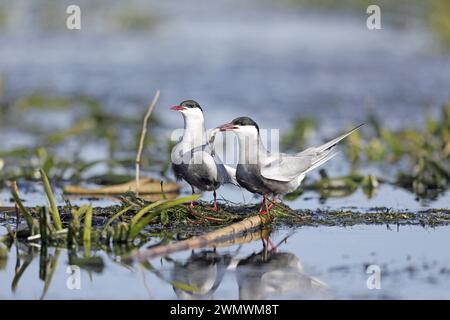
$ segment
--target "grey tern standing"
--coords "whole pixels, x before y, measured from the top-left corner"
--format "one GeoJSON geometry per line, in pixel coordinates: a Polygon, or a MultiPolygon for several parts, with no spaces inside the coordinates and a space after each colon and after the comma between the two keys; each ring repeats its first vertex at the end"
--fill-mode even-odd
{"type": "Polygon", "coordinates": [[[299,186],[307,173],[328,161],[336,154],[333,150],[337,143],[358,129],[361,125],[338,137],[318,147],[311,147],[301,152],[295,154],[275,153],[269,152],[264,146],[260,137],[259,127],[255,121],[248,117],[240,117],[235,119],[230,123],[224,124],[218,127],[220,131],[232,131],[237,135],[239,146],[239,151],[238,162],[236,170],[236,179],[239,184],[249,191],[263,196],[263,201],[260,212],[264,214],[269,212],[273,206],[278,195],[282,195],[296,190],[299,186]],[[267,197],[273,195],[272,203],[267,206],[267,197]]]}
{"type": "MultiPolygon", "coordinates": [[[[171,157],[172,167],[177,179],[182,179],[189,183],[194,195],[196,188],[202,191],[213,191],[214,199],[214,203],[213,210],[217,211],[216,195],[216,191],[222,184],[235,182],[235,169],[224,165],[218,157],[213,153],[207,138],[204,122],[203,110],[198,103],[192,100],[186,100],[170,109],[178,111],[183,115],[184,121],[184,132],[180,141],[173,147],[171,157]]],[[[194,207],[193,201],[190,208],[194,207]]]]}

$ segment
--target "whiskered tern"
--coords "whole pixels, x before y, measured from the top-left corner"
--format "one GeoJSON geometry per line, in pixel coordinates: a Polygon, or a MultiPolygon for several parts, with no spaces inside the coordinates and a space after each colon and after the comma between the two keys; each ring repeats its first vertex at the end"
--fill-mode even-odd
{"type": "MultiPolygon", "coordinates": [[[[183,115],[184,121],[184,132],[180,141],[173,147],[171,157],[172,167],[177,179],[182,179],[189,183],[194,195],[196,188],[201,191],[213,191],[214,197],[214,203],[213,210],[217,210],[216,195],[216,191],[222,184],[229,183],[235,183],[235,169],[224,165],[218,157],[213,153],[207,138],[204,122],[203,110],[198,103],[192,100],[186,100],[170,109],[178,111],[183,115]]],[[[192,209],[195,203],[191,203],[192,209]]]]}
{"type": "Polygon", "coordinates": [[[218,127],[220,131],[232,131],[237,135],[239,146],[239,151],[238,162],[236,170],[236,181],[243,187],[251,192],[263,195],[263,202],[260,213],[268,213],[276,200],[276,196],[285,194],[296,190],[299,186],[307,173],[328,161],[336,154],[333,150],[337,143],[361,127],[361,125],[338,137],[318,147],[311,147],[305,150],[295,154],[275,153],[269,152],[264,146],[260,137],[259,127],[255,121],[248,117],[239,117],[228,123],[222,125],[218,127]],[[269,195],[273,195],[273,202],[268,206],[266,200],[269,195]]]}

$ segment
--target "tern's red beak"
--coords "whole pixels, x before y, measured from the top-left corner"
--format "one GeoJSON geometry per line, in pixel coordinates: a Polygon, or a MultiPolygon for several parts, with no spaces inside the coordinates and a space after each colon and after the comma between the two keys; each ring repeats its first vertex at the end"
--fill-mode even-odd
{"type": "Polygon", "coordinates": [[[220,126],[219,125],[219,130],[222,131],[234,131],[232,130],[237,129],[237,127],[231,123],[227,123],[225,124],[224,124],[220,126]]]}
{"type": "Polygon", "coordinates": [[[187,108],[180,106],[174,106],[170,108],[171,110],[178,111],[184,110],[187,108]]]}

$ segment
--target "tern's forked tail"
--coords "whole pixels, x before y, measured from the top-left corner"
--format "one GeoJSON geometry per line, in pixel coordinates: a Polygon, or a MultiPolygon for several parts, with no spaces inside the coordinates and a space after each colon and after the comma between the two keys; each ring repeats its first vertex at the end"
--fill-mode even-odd
{"type": "Polygon", "coordinates": [[[327,150],[329,150],[335,146],[342,140],[357,130],[365,124],[363,123],[352,129],[346,133],[318,147],[316,147],[316,150],[319,154],[327,150]]]}

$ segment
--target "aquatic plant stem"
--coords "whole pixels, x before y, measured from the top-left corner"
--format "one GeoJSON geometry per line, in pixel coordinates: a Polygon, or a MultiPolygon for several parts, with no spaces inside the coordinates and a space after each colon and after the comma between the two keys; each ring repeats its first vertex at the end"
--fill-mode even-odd
{"type": "Polygon", "coordinates": [[[21,213],[22,213],[25,218],[28,227],[31,234],[33,231],[33,219],[31,213],[26,209],[21,200],[19,194],[19,192],[16,181],[13,181],[11,187],[11,192],[14,200],[16,204],[19,208],[21,213]]]}
{"type": "Polygon", "coordinates": [[[160,90],[157,90],[148,108],[147,112],[144,117],[143,124],[137,154],[135,163],[136,167],[136,195],[139,196],[140,168],[142,153],[144,145],[145,135],[146,137],[148,121],[153,110],[159,98],[160,94],[160,90]]]}
{"type": "Polygon", "coordinates": [[[62,224],[60,218],[59,211],[55,201],[53,193],[48,179],[47,175],[43,169],[40,169],[41,178],[44,186],[44,189],[48,198],[50,206],[50,211],[57,231],[62,229],[62,224]]]}
{"type": "Polygon", "coordinates": [[[91,245],[91,237],[92,225],[92,221],[93,209],[91,204],[87,209],[85,215],[84,220],[83,241],[83,242],[85,249],[86,256],[89,256],[91,245]]]}

